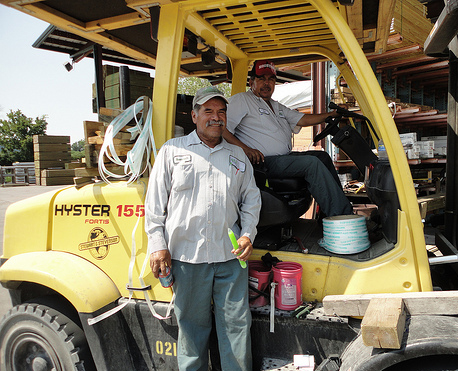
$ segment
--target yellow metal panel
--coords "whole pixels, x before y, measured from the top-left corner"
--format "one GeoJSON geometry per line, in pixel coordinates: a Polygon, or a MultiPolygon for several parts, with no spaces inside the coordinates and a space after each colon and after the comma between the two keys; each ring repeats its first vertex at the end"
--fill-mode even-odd
{"type": "MultiPolygon", "coordinates": [[[[191,15],[196,19],[190,23],[204,22],[200,27],[186,26],[198,35],[203,30],[203,36],[210,44],[214,45],[213,39],[218,35],[218,39],[231,48],[233,44],[247,54],[250,60],[254,59],[253,55],[265,52],[273,52],[281,50],[285,53],[304,46],[318,46],[327,43],[335,44],[336,43],[329,30],[324,24],[321,16],[309,3],[296,0],[288,0],[284,1],[276,1],[255,3],[248,1],[239,1],[236,5],[232,2],[207,2],[205,9],[201,7],[194,1],[182,3],[183,7],[193,12],[200,11],[191,15]],[[309,26],[314,31],[313,40],[309,40],[305,30],[299,27],[309,26]],[[265,36],[265,42],[261,39],[265,36]],[[202,29],[202,25],[206,26],[202,29]]],[[[229,51],[225,54],[232,58],[239,59],[244,58],[229,51]]],[[[225,51],[217,46],[219,50],[225,51]]]]}
{"type": "MultiPolygon", "coordinates": [[[[55,200],[53,207],[53,218],[52,241],[53,250],[57,250],[77,255],[99,267],[115,284],[122,296],[126,297],[130,294],[126,287],[129,282],[129,265],[133,249],[135,256],[135,263],[132,269],[132,286],[141,287],[139,276],[145,263],[147,263],[143,279],[146,285],[153,286],[149,292],[152,299],[162,301],[170,301],[172,294],[170,289],[164,289],[153,275],[150,268],[147,253],[147,238],[144,227],[144,203],[147,185],[145,180],[140,182],[128,185],[124,182],[117,182],[110,185],[99,183],[83,187],[79,190],[72,188],[58,195],[55,200]]],[[[134,292],[134,298],[142,299],[145,295],[141,292],[134,292]]]]}
{"type": "Polygon", "coordinates": [[[187,13],[186,20],[186,27],[194,33],[202,36],[208,44],[215,46],[219,50],[227,56],[231,58],[244,58],[247,56],[242,51],[227,38],[222,34],[216,31],[211,26],[207,21],[197,14],[193,13],[187,13]]]}
{"type": "Polygon", "coordinates": [[[246,84],[248,72],[249,61],[245,58],[246,59],[235,59],[231,60],[232,68],[232,89],[231,94],[233,95],[242,92],[246,92],[246,84]]]}
{"type": "Polygon", "coordinates": [[[51,248],[49,235],[48,235],[52,221],[52,202],[54,198],[60,191],[52,191],[17,202],[9,206],[6,212],[5,217],[3,240],[3,258],[9,258],[15,254],[36,251],[45,251],[51,248]]]}
{"type": "Polygon", "coordinates": [[[341,294],[384,293],[430,291],[424,288],[417,273],[419,269],[415,256],[415,252],[411,249],[412,243],[409,229],[407,226],[405,213],[399,211],[398,234],[399,239],[395,248],[387,253],[377,258],[364,262],[357,262],[350,260],[337,257],[331,258],[326,285],[325,295],[341,294]]]}
{"type": "Polygon", "coordinates": [[[344,295],[355,294],[429,291],[422,286],[418,272],[421,268],[417,264],[415,253],[411,248],[412,244],[410,232],[407,226],[405,213],[399,211],[399,240],[396,246],[390,251],[374,259],[363,261],[356,261],[348,259],[343,255],[324,256],[278,251],[270,251],[255,249],[249,260],[261,260],[262,256],[268,252],[282,261],[291,261],[301,264],[303,268],[302,277],[302,286],[303,300],[316,300],[321,301],[325,295],[344,295]]]}
{"type": "Polygon", "coordinates": [[[415,252],[416,263],[420,270],[420,290],[431,290],[432,286],[420,215],[415,193],[413,187],[409,168],[399,136],[391,135],[398,132],[378,83],[371,68],[365,56],[352,34],[348,26],[330,0],[311,0],[323,17],[334,34],[350,64],[360,85],[366,96],[368,104],[371,108],[374,120],[373,124],[377,125],[385,144],[393,173],[401,208],[406,214],[408,228],[415,252]]]}
{"type": "Polygon", "coordinates": [[[179,4],[170,4],[162,6],[160,16],[158,30],[158,42],[156,66],[153,94],[153,115],[152,122],[154,135],[158,149],[164,142],[173,137],[177,88],[180,64],[184,33],[183,13],[180,8],[179,4]]]}
{"type": "Polygon", "coordinates": [[[112,280],[95,265],[80,257],[68,253],[52,251],[46,252],[32,252],[13,256],[3,264],[0,270],[0,282],[31,282],[48,287],[62,295],[71,302],[78,312],[85,313],[92,313],[118,299],[120,294],[112,280]]]}
{"type": "Polygon", "coordinates": [[[255,249],[250,257],[250,260],[261,260],[261,257],[268,252],[282,261],[295,262],[300,264],[303,266],[302,277],[302,300],[307,301],[312,301],[314,300],[321,301],[324,296],[324,289],[326,286],[326,279],[328,272],[330,258],[326,256],[312,255],[297,253],[277,251],[270,251],[255,249]]]}

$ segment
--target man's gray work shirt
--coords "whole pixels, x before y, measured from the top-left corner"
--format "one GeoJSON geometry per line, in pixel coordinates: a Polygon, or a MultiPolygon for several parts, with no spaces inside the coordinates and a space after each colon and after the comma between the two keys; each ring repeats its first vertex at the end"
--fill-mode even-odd
{"type": "Polygon", "coordinates": [[[231,253],[232,245],[228,236],[228,228],[232,229],[237,237],[244,235],[254,241],[261,205],[260,193],[255,183],[251,164],[241,148],[230,144],[224,140],[213,149],[205,145],[195,131],[186,136],[172,139],[163,145],[155,161],[149,182],[145,205],[145,227],[151,252],[169,248],[172,259],[193,263],[211,263],[228,261],[236,257],[231,253]]]}
{"type": "Polygon", "coordinates": [[[262,152],[265,156],[284,155],[290,153],[292,148],[291,137],[293,132],[297,134],[301,128],[297,126],[297,122],[302,118],[303,113],[290,109],[278,102],[270,99],[274,112],[264,100],[250,90],[246,92],[237,94],[230,98],[227,110],[227,129],[246,145],[262,152]]]}

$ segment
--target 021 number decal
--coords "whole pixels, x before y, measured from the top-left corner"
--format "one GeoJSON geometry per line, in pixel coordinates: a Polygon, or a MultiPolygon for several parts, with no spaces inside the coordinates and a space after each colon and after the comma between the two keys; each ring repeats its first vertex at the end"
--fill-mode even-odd
{"type": "Polygon", "coordinates": [[[116,207],[118,211],[118,217],[124,216],[127,217],[133,217],[131,216],[139,217],[143,217],[145,214],[144,204],[139,204],[137,205],[119,205],[116,207]]]}
{"type": "Polygon", "coordinates": [[[161,355],[172,356],[176,357],[177,353],[176,348],[176,343],[166,342],[163,343],[162,341],[156,341],[156,350],[157,354],[161,355]]]}

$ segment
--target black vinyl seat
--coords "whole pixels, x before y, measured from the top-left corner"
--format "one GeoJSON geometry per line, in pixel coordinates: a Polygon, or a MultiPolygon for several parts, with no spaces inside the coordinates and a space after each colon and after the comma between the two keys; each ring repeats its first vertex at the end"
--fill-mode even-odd
{"type": "Polygon", "coordinates": [[[310,206],[312,201],[311,195],[307,188],[307,183],[304,179],[298,178],[277,179],[273,178],[267,178],[265,168],[259,166],[255,166],[254,171],[256,182],[261,192],[262,205],[260,215],[260,219],[258,224],[258,228],[263,228],[290,224],[306,212],[310,206]]]}

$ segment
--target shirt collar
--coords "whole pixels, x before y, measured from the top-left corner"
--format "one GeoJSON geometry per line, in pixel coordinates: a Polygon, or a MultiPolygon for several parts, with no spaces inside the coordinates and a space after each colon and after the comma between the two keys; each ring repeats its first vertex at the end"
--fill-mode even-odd
{"type": "MultiPolygon", "coordinates": [[[[201,140],[198,136],[196,130],[195,130],[188,135],[188,141],[187,145],[189,146],[202,144],[203,145],[207,147],[201,140]]],[[[232,151],[230,147],[230,145],[223,137],[222,140],[218,145],[211,149],[211,150],[215,151],[220,149],[223,148],[227,150],[232,151]]]]}
{"type": "MultiPolygon", "coordinates": [[[[254,93],[251,89],[251,88],[247,91],[247,93],[252,94],[250,95],[259,101],[261,101],[266,102],[262,98],[254,94],[254,93]]],[[[276,101],[271,98],[269,100],[271,104],[276,103],[276,101]]]]}

